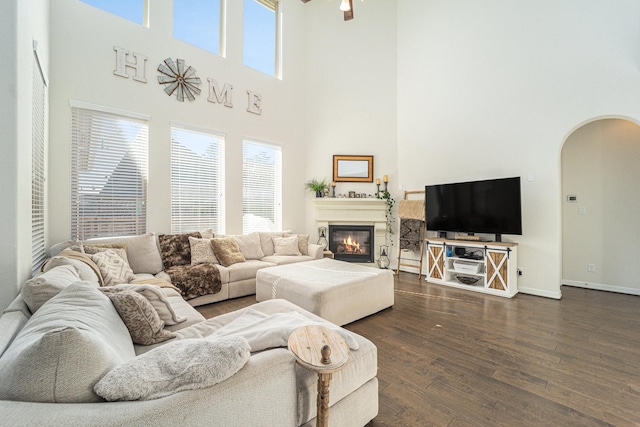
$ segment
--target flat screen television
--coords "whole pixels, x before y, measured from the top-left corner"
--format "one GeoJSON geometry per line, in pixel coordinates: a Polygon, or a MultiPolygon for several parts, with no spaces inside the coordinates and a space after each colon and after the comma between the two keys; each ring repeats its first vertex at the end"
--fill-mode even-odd
{"type": "Polygon", "coordinates": [[[433,231],[444,232],[487,233],[496,235],[496,241],[501,241],[501,234],[522,235],[521,196],[520,177],[431,185],[425,186],[425,204],[426,228],[433,231]]]}

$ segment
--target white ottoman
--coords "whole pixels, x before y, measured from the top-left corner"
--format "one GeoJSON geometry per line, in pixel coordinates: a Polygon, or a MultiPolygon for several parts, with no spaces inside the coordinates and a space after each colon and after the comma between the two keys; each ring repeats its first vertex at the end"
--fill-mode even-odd
{"type": "Polygon", "coordinates": [[[258,302],[279,298],[287,300],[337,325],[344,325],[377,312],[394,304],[394,280],[392,271],[362,266],[346,262],[326,258],[310,261],[265,268],[258,270],[256,278],[256,298],[258,302]]]}

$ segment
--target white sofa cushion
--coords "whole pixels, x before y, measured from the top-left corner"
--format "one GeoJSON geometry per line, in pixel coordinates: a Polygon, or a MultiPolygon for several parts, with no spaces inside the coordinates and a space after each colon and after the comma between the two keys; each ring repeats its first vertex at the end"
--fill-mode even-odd
{"type": "Polygon", "coordinates": [[[88,282],[79,281],[67,287],[41,307],[29,320],[0,359],[0,399],[39,402],[96,402],[102,400],[93,392],[93,387],[109,370],[135,357],[133,345],[126,327],[108,298],[88,282]]]}
{"type": "Polygon", "coordinates": [[[155,234],[153,233],[147,233],[142,235],[105,238],[89,239],[84,242],[91,243],[121,243],[126,245],[128,261],[134,273],[145,273],[156,274],[163,270],[162,260],[160,254],[155,234]]]}
{"type": "Polygon", "coordinates": [[[126,400],[146,400],[155,399],[187,390],[200,389],[214,385],[228,378],[240,370],[250,358],[250,346],[243,337],[226,337],[215,341],[195,339],[177,341],[158,347],[115,368],[102,378],[95,386],[96,393],[109,401],[126,400]]]}
{"type": "Polygon", "coordinates": [[[289,237],[273,237],[274,247],[274,255],[284,256],[300,256],[301,254],[298,247],[298,239],[296,235],[292,235],[289,237]]]}
{"type": "Polygon", "coordinates": [[[272,237],[283,237],[285,232],[258,232],[260,240],[262,250],[265,256],[269,256],[274,254],[274,247],[272,237]]]}
{"type": "Polygon", "coordinates": [[[260,236],[256,231],[247,235],[238,235],[232,236],[237,242],[241,252],[247,260],[255,260],[263,258],[265,255],[262,249],[260,241],[260,236]]]}
{"type": "Polygon", "coordinates": [[[68,265],[61,265],[33,278],[26,281],[23,285],[21,291],[22,297],[32,313],[34,313],[44,304],[67,287],[80,280],[80,278],[74,266],[68,265]]]}

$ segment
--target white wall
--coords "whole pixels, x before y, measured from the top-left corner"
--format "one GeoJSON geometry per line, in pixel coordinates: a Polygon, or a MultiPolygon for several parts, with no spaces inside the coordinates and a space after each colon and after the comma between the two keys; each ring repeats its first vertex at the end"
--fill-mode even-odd
{"type": "Polygon", "coordinates": [[[3,240],[0,251],[0,310],[4,309],[13,299],[23,281],[30,277],[31,267],[31,166],[32,100],[33,40],[39,41],[39,52],[45,73],[48,68],[48,12],[49,2],[42,0],[4,0],[0,4],[0,56],[3,60],[3,65],[0,69],[0,120],[2,156],[0,158],[0,200],[0,234],[3,240]]]}
{"type": "MultiPolygon", "coordinates": [[[[337,183],[336,193],[347,193],[350,189],[360,193],[375,194],[375,179],[388,175],[390,182],[389,190],[395,199],[399,198],[396,141],[396,83],[397,79],[396,64],[396,3],[391,1],[354,1],[354,20],[344,22],[342,13],[338,8],[339,2],[327,2],[318,1],[307,3],[306,47],[308,58],[306,73],[306,92],[304,108],[307,118],[304,142],[307,146],[305,181],[314,177],[332,179],[333,155],[374,155],[374,183],[337,183]]],[[[307,191],[307,228],[310,232],[312,241],[317,240],[317,232],[314,228],[313,194],[307,191]]]]}
{"type": "Polygon", "coordinates": [[[603,119],[586,124],[572,133],[563,146],[562,155],[563,212],[563,283],[579,286],[640,295],[640,284],[637,279],[637,253],[635,247],[640,238],[640,193],[637,187],[640,177],[640,126],[627,120],[617,119],[603,119]],[[569,203],[566,197],[570,194],[577,196],[577,203],[569,203]],[[589,272],[587,264],[595,264],[595,272],[589,272]]]}
{"type": "Polygon", "coordinates": [[[242,232],[242,138],[246,137],[283,145],[283,204],[288,208],[283,211],[283,228],[303,231],[304,219],[299,213],[304,207],[304,173],[300,160],[306,156],[303,134],[302,87],[304,81],[299,70],[304,68],[304,4],[298,1],[283,1],[284,14],[283,80],[272,78],[242,65],[242,1],[227,1],[227,22],[228,34],[227,57],[222,58],[172,38],[172,2],[164,0],[150,0],[150,27],[146,28],[75,0],[58,0],[51,12],[52,65],[51,104],[51,144],[49,184],[52,191],[49,207],[52,226],[49,244],[68,239],[70,235],[69,179],[70,145],[70,100],[82,101],[150,115],[149,179],[148,194],[149,230],[161,233],[170,232],[170,153],[170,126],[173,121],[223,132],[226,136],[226,231],[231,234],[242,232]],[[196,70],[203,83],[200,87],[203,93],[192,102],[178,102],[175,97],[167,96],[157,81],[157,65],[168,57],[183,59],[196,70]],[[147,55],[146,84],[114,75],[115,61],[114,45],[147,55]],[[233,108],[208,102],[207,77],[215,78],[220,85],[227,83],[233,85],[233,108]],[[247,113],[247,89],[262,94],[262,115],[247,113]]]}
{"type": "Polygon", "coordinates": [[[504,236],[506,240],[519,242],[519,265],[524,271],[517,284],[522,292],[560,298],[561,268],[561,192],[560,151],[565,138],[580,124],[594,117],[615,114],[628,117],[640,117],[640,105],[637,101],[640,91],[640,25],[636,17],[640,15],[640,3],[633,0],[617,0],[614,6],[607,0],[561,0],[530,1],[490,0],[479,2],[468,0],[405,0],[398,3],[398,157],[399,182],[406,187],[422,188],[425,184],[520,175],[523,179],[523,236],[504,236]]]}

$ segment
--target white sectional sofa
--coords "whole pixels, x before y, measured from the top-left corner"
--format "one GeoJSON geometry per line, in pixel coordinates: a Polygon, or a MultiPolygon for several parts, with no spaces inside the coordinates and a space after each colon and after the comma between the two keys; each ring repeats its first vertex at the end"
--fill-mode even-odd
{"type": "MultiPolygon", "coordinates": [[[[323,258],[323,246],[308,243],[308,236],[291,234],[290,232],[282,232],[257,232],[246,235],[226,236],[214,236],[222,238],[226,237],[235,239],[245,260],[229,265],[221,265],[220,260],[214,257],[213,261],[219,272],[221,286],[218,292],[195,296],[184,296],[192,306],[198,306],[228,299],[256,294],[256,273],[262,268],[323,258]],[[298,240],[299,254],[280,255],[274,243],[274,239],[280,239],[295,236],[298,240]]],[[[63,250],[70,248],[77,249],[79,245],[119,245],[125,248],[129,264],[138,281],[157,278],[172,283],[172,278],[166,271],[168,257],[160,242],[163,235],[158,236],[154,233],[148,233],[144,235],[93,239],[63,242],[53,246],[50,252],[54,259],[45,265],[45,270],[63,264],[72,264],[86,273],[80,278],[98,283],[92,271],[81,265],[82,261],[66,259],[63,250]]],[[[211,229],[189,234],[200,239],[214,239],[211,229]]],[[[184,264],[194,263],[190,253],[182,253],[184,264]]],[[[187,243],[185,250],[189,248],[187,243]]]]}
{"type": "MultiPolygon", "coordinates": [[[[221,382],[205,388],[184,391],[151,400],[103,402],[94,392],[94,385],[110,371],[175,343],[179,346],[194,340],[206,340],[251,313],[258,313],[263,316],[300,314],[308,322],[327,322],[285,300],[271,300],[206,320],[172,288],[161,288],[176,318],[183,317],[187,319],[164,329],[176,333],[176,338],[149,346],[134,345],[119,313],[112,305],[110,299],[94,284],[82,281],[65,284],[58,280],[60,291],[44,302],[33,314],[29,307],[33,305],[34,293],[28,295],[29,306],[20,294],[0,318],[0,411],[3,425],[20,426],[148,426],[314,426],[316,414],[316,374],[296,364],[292,353],[278,344],[251,352],[247,362],[237,372],[221,382]]],[[[377,351],[375,345],[365,338],[332,325],[348,337],[358,350],[352,350],[348,364],[333,376],[331,388],[330,426],[363,426],[378,414],[377,351]]]]}

